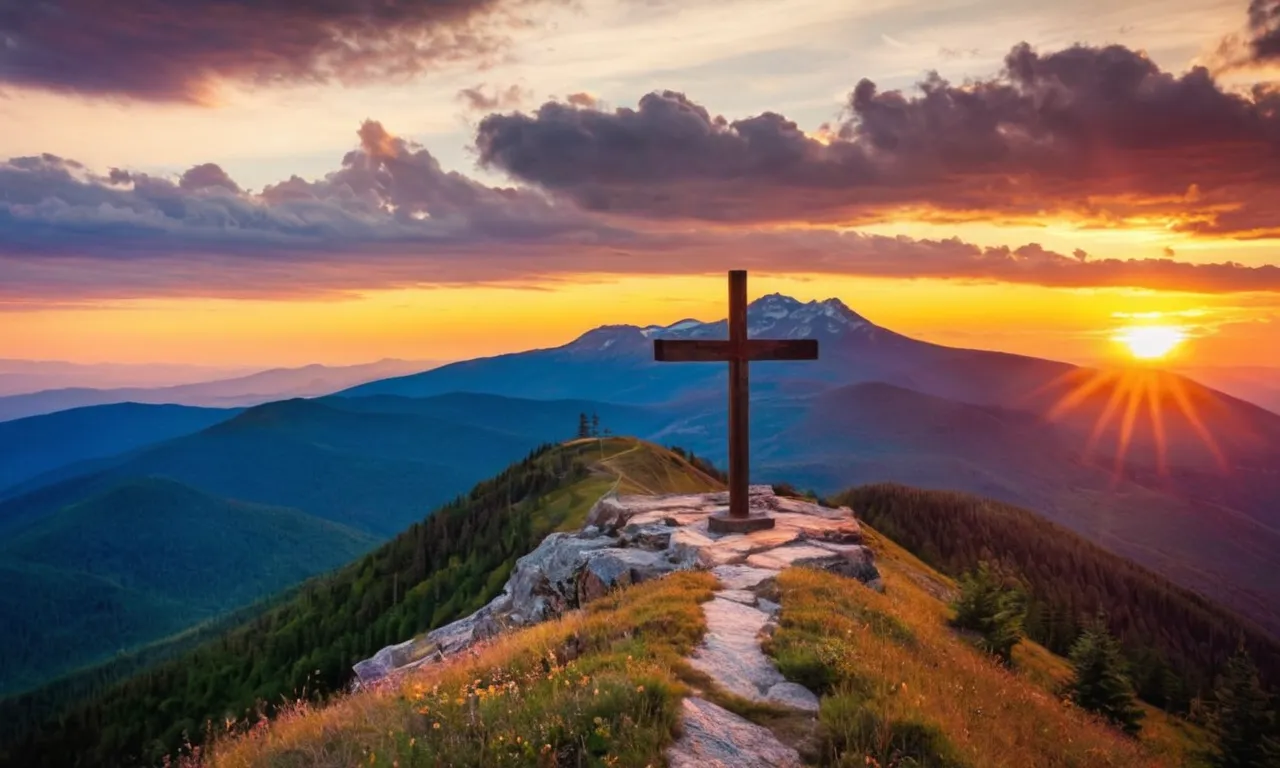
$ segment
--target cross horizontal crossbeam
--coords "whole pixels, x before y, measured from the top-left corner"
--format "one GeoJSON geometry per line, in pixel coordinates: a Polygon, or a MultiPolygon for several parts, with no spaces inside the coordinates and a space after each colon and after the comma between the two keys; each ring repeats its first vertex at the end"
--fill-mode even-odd
{"type": "Polygon", "coordinates": [[[757,361],[818,360],[818,341],[811,339],[776,340],[761,339],[738,342],[719,340],[667,340],[659,339],[654,341],[655,360],[669,362],[727,362],[732,360],[757,361]]]}

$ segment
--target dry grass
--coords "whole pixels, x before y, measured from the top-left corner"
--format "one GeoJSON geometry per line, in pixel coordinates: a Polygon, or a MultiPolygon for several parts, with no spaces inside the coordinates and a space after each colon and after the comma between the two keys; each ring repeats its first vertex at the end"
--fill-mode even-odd
{"type": "Polygon", "coordinates": [[[344,697],[323,708],[300,707],[243,735],[216,743],[204,760],[204,765],[232,768],[255,766],[404,766],[656,766],[678,723],[679,700],[686,690],[678,672],[706,629],[699,603],[710,598],[715,579],[704,573],[682,573],[620,592],[593,603],[587,610],[493,641],[450,664],[428,668],[381,687],[344,697]]]}
{"type": "Polygon", "coordinates": [[[882,595],[848,579],[798,568],[781,574],[778,582],[783,608],[780,627],[769,646],[784,674],[822,692],[822,764],[840,766],[866,765],[1008,767],[1178,766],[1195,764],[1187,751],[1194,738],[1178,731],[1170,717],[1155,717],[1157,727],[1141,741],[1132,740],[1061,700],[1053,691],[1066,672],[1065,663],[1038,646],[1024,642],[1015,655],[1016,671],[1008,670],[964,641],[946,626],[949,608],[936,595],[949,582],[894,551],[879,561],[888,591],[882,595]]]}

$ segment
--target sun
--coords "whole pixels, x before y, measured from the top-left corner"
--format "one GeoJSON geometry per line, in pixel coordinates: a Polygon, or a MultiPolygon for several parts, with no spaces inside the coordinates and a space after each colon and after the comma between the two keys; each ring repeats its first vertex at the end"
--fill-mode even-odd
{"type": "Polygon", "coordinates": [[[1166,357],[1188,338],[1185,329],[1175,326],[1133,326],[1121,330],[1111,338],[1127,347],[1130,353],[1136,358],[1144,360],[1152,360],[1166,357]]]}

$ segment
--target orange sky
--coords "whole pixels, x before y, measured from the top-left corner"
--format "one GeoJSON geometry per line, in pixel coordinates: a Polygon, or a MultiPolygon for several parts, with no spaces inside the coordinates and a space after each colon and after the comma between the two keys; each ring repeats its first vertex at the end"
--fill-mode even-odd
{"type": "MultiPolygon", "coordinates": [[[[728,122],[776,112],[795,122],[804,137],[834,141],[860,77],[908,94],[931,71],[958,84],[999,76],[1012,49],[1023,41],[1045,56],[1075,43],[1126,46],[1174,77],[1207,63],[1224,92],[1239,95],[1262,74],[1217,62],[1223,40],[1245,34],[1246,0],[1169,0],[1163,3],[977,1],[958,8],[920,0],[676,3],[588,0],[571,8],[549,5],[528,22],[498,30],[502,56],[433,61],[401,77],[392,65],[360,79],[315,71],[296,80],[251,67],[288,58],[274,37],[146,28],[122,3],[118,28],[138,33],[111,54],[119,76],[104,81],[92,64],[34,73],[26,82],[0,82],[0,351],[0,358],[251,366],[358,363],[385,357],[444,360],[559,344],[596,325],[723,317],[723,268],[734,264],[733,237],[765,233],[779,240],[753,252],[751,294],[779,291],[803,300],[837,297],[879,325],[926,340],[1082,362],[1124,358],[1115,334],[1128,325],[1171,325],[1187,335],[1169,364],[1280,366],[1280,261],[1280,228],[1248,230],[1267,209],[1274,187],[1204,189],[1195,168],[1181,187],[1164,189],[1159,172],[1143,180],[1142,156],[1103,147],[1098,195],[1082,194],[1061,178],[1065,215],[991,196],[975,208],[889,216],[857,207],[823,209],[822,184],[806,193],[765,195],[765,204],[789,205],[790,221],[731,208],[738,190],[729,189],[727,207],[685,224],[643,204],[694,188],[679,181],[636,190],[637,210],[586,211],[574,207],[599,189],[553,188],[556,168],[530,181],[513,167],[478,162],[478,130],[483,118],[568,102],[604,119],[622,119],[645,94],[674,88],[728,122]],[[1204,265],[1204,293],[1120,288],[1075,288],[1073,254],[1084,252],[1092,270],[1101,259],[1204,265]],[[790,236],[806,229],[910,238],[922,274],[954,274],[955,279],[916,278],[853,249],[824,270],[821,257],[789,257],[790,236]],[[1034,243],[1060,259],[1019,284],[985,278],[976,256],[935,250],[1023,248],[1034,243]],[[147,36],[190,33],[191,53],[178,63],[131,56],[147,36]],[[292,178],[328,207],[311,220],[265,193],[292,178]],[[483,226],[493,219],[563,228],[553,237],[523,245],[483,226]],[[1195,231],[1184,226],[1207,210],[1242,221],[1229,231],[1195,231]],[[686,252],[644,250],[662,237],[699,241],[686,252]],[[291,242],[296,219],[327,234],[291,242]],[[129,225],[144,233],[113,247],[110,235],[129,225]],[[202,48],[209,39],[246,47],[239,52],[202,48]],[[391,258],[381,250],[387,242],[407,244],[391,258]],[[1220,267],[1229,287],[1207,287],[1220,267]],[[1136,177],[1144,197],[1122,186],[1136,177]],[[938,224],[939,213],[970,219],[938,224]],[[372,164],[352,171],[343,157],[372,164]],[[277,228],[250,232],[260,218],[277,228]]],[[[303,41],[330,28],[318,12],[274,19],[303,41]]],[[[31,27],[28,50],[70,38],[31,27]]],[[[1264,178],[1253,166],[1273,162],[1265,153],[1245,160],[1236,178],[1264,178]]],[[[1053,193],[1014,180],[1011,188],[1054,202],[1053,193]]],[[[939,200],[957,179],[941,178],[939,200]]]]}
{"type": "MultiPolygon", "coordinates": [[[[166,362],[236,366],[300,365],[311,362],[356,363],[387,357],[446,361],[564,343],[588,328],[607,323],[669,323],[687,317],[709,320],[724,317],[724,277],[629,277],[585,275],[543,289],[482,287],[376,291],[357,298],[323,301],[261,301],[186,299],[127,301],[82,309],[0,314],[0,319],[17,332],[0,335],[0,357],[62,359],[90,362],[166,362]]],[[[873,322],[919,338],[950,345],[994,349],[1087,363],[1124,353],[1111,339],[1116,329],[1135,324],[1171,324],[1187,328],[1191,338],[1177,351],[1180,362],[1231,365],[1280,363],[1266,351],[1280,349],[1275,325],[1264,322],[1271,309],[1252,307],[1236,298],[1120,289],[1062,289],[947,281],[766,275],[751,275],[751,296],[780,291],[804,300],[838,297],[873,322]]]]}

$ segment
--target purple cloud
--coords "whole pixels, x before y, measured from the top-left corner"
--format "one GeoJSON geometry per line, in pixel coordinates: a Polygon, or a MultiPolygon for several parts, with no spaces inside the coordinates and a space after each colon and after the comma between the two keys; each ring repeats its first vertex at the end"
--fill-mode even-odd
{"type": "Polygon", "coordinates": [[[291,0],[110,0],[24,0],[0,6],[0,84],[101,96],[122,96],[147,100],[198,102],[208,100],[210,87],[220,79],[250,83],[351,82],[407,77],[447,62],[490,58],[503,46],[503,30],[526,11],[532,0],[401,0],[394,2],[331,0],[298,3],[291,0]]]}
{"type": "Polygon", "coordinates": [[[959,86],[930,75],[915,92],[883,91],[865,78],[850,92],[846,117],[822,137],[808,134],[784,116],[770,112],[735,121],[716,116],[683,94],[667,91],[645,95],[635,109],[607,110],[549,102],[530,114],[494,114],[480,122],[476,141],[482,163],[592,210],[645,218],[748,222],[792,221],[862,223],[901,217],[904,211],[934,220],[1080,218],[1105,226],[1136,216],[1172,219],[1180,230],[1248,237],[1280,235],[1280,92],[1260,87],[1247,96],[1223,90],[1203,67],[1178,75],[1163,71],[1142,54],[1120,46],[1082,47],[1041,55],[1024,44],[1011,49],[1000,76],[959,86]]]}
{"type": "Polygon", "coordinates": [[[1067,256],[1030,244],[1017,248],[984,248],[955,239],[923,240],[817,229],[694,228],[591,212],[532,188],[493,187],[443,168],[427,150],[390,134],[376,121],[360,126],[358,146],[344,156],[338,169],[313,182],[295,176],[255,192],[245,190],[215,164],[196,165],[174,180],[116,168],[100,175],[73,160],[47,155],[0,161],[0,307],[155,296],[311,297],[390,287],[475,283],[521,283],[565,279],[584,272],[623,274],[703,274],[737,266],[771,272],[988,280],[1049,286],[1127,286],[1207,292],[1280,292],[1280,267],[1189,263],[1170,259],[1097,259],[1079,251],[1067,256]]]}

